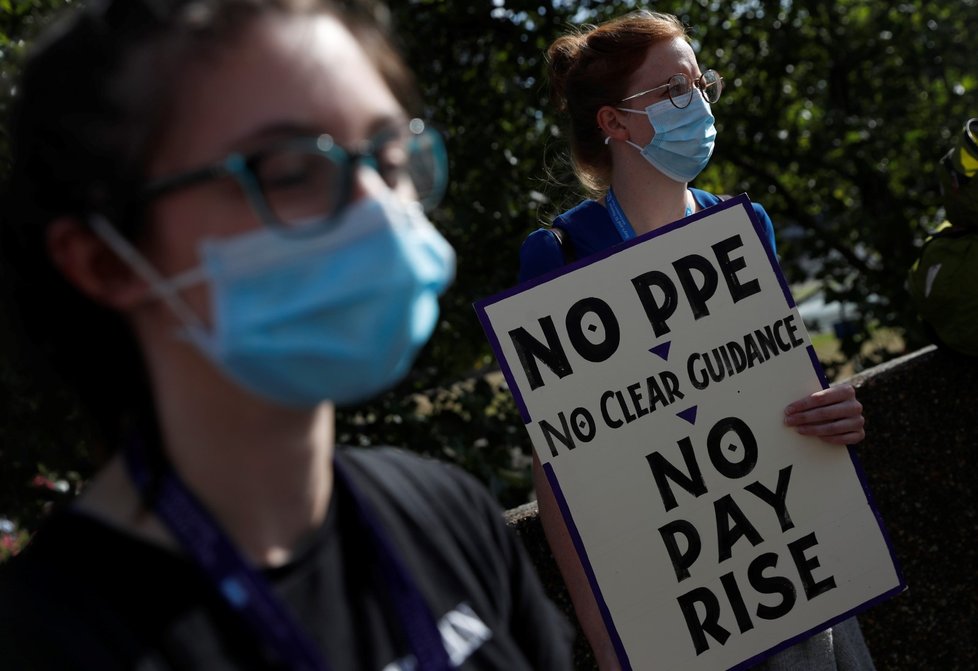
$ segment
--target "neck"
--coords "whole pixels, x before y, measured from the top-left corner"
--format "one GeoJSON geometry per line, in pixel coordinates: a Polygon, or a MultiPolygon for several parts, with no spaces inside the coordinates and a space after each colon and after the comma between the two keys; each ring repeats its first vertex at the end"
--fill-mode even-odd
{"type": "Polygon", "coordinates": [[[297,544],[325,520],[332,489],[333,407],[325,404],[314,410],[301,412],[270,407],[260,402],[249,408],[221,407],[212,400],[208,403],[159,403],[165,450],[172,466],[188,488],[197,495],[238,548],[258,565],[277,565],[289,560],[297,544]]]}
{"type": "MultiPolygon", "coordinates": [[[[325,522],[333,485],[334,418],[330,403],[306,410],[288,409],[262,401],[226,379],[187,344],[170,340],[167,345],[180,353],[156,360],[153,349],[146,350],[163,446],[169,461],[185,485],[198,497],[239,550],[258,566],[276,566],[288,561],[301,539],[325,522]]],[[[122,461],[117,456],[90,486],[78,506],[114,525],[154,543],[178,550],[177,545],[156,515],[145,515],[122,461]]]]}
{"type": "Polygon", "coordinates": [[[611,186],[622,210],[638,236],[683,218],[686,213],[688,193],[686,183],[676,182],[653,168],[636,151],[634,156],[615,157],[611,186]]]}

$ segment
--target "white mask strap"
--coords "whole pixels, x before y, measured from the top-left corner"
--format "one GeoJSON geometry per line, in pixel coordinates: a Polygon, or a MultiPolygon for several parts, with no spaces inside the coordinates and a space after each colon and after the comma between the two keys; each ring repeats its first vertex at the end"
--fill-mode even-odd
{"type": "Polygon", "coordinates": [[[625,140],[626,143],[639,151],[643,151],[643,147],[635,143],[630,140],[625,140]]]}
{"type": "MultiPolygon", "coordinates": [[[[644,110],[638,110],[630,108],[616,107],[620,111],[637,114],[640,114],[647,117],[647,112],[644,110]]],[[[644,149],[635,143],[629,140],[625,140],[626,143],[640,151],[644,149]]],[[[611,138],[606,136],[605,141],[605,145],[609,144],[611,138]]]]}
{"type": "Polygon", "coordinates": [[[124,262],[150,287],[154,295],[165,302],[177,317],[186,325],[193,328],[204,329],[204,325],[177,293],[180,290],[197,283],[203,278],[199,269],[191,270],[168,281],[144,258],[136,248],[113,227],[103,215],[97,213],[90,216],[89,223],[92,229],[112,250],[124,262]]]}
{"type": "MultiPolygon", "coordinates": [[[[643,149],[641,146],[635,143],[630,140],[625,140],[623,141],[641,152],[643,149]]],[[[605,145],[609,145],[612,139],[610,136],[606,136],[604,142],[605,145]]]]}

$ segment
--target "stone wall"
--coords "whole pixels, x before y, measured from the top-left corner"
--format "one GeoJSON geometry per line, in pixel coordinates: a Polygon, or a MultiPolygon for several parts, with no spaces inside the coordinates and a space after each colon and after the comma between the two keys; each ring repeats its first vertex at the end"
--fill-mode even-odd
{"type": "MultiPolygon", "coordinates": [[[[978,360],[961,358],[930,347],[852,377],[867,420],[867,438],[857,449],[874,500],[885,525],[908,586],[908,590],[858,616],[878,670],[917,669],[978,669],[978,442],[978,360]]],[[[508,520],[525,543],[551,597],[573,619],[571,606],[537,519],[534,503],[507,512],[508,520]]],[[[581,635],[576,645],[578,671],[597,668],[581,635]]]]}

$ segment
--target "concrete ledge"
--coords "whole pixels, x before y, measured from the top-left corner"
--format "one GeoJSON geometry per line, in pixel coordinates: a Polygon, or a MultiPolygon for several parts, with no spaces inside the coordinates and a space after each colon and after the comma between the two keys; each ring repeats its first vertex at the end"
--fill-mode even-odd
{"type": "MultiPolygon", "coordinates": [[[[908,591],[859,616],[863,632],[878,669],[978,669],[978,539],[978,360],[955,356],[929,347],[859,374],[849,381],[857,388],[867,421],[867,438],[858,448],[858,456],[909,587],[908,591]]],[[[574,623],[572,607],[539,524],[535,503],[507,511],[507,520],[525,544],[551,597],[574,623]]],[[[597,668],[582,636],[577,636],[575,669],[589,670],[597,668]]]]}

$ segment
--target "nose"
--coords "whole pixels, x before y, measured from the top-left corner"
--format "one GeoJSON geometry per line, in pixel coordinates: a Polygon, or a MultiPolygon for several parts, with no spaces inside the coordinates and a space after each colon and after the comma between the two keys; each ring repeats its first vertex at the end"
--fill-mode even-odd
{"type": "Polygon", "coordinates": [[[356,168],[351,196],[351,202],[355,202],[365,197],[389,196],[391,195],[405,202],[419,202],[419,194],[412,180],[407,174],[399,175],[393,185],[387,181],[372,167],[361,163],[356,168]]]}
{"type": "Polygon", "coordinates": [[[365,197],[378,196],[385,192],[391,191],[390,189],[375,169],[366,165],[361,164],[356,167],[354,175],[354,182],[351,197],[351,202],[356,202],[365,197]]]}

